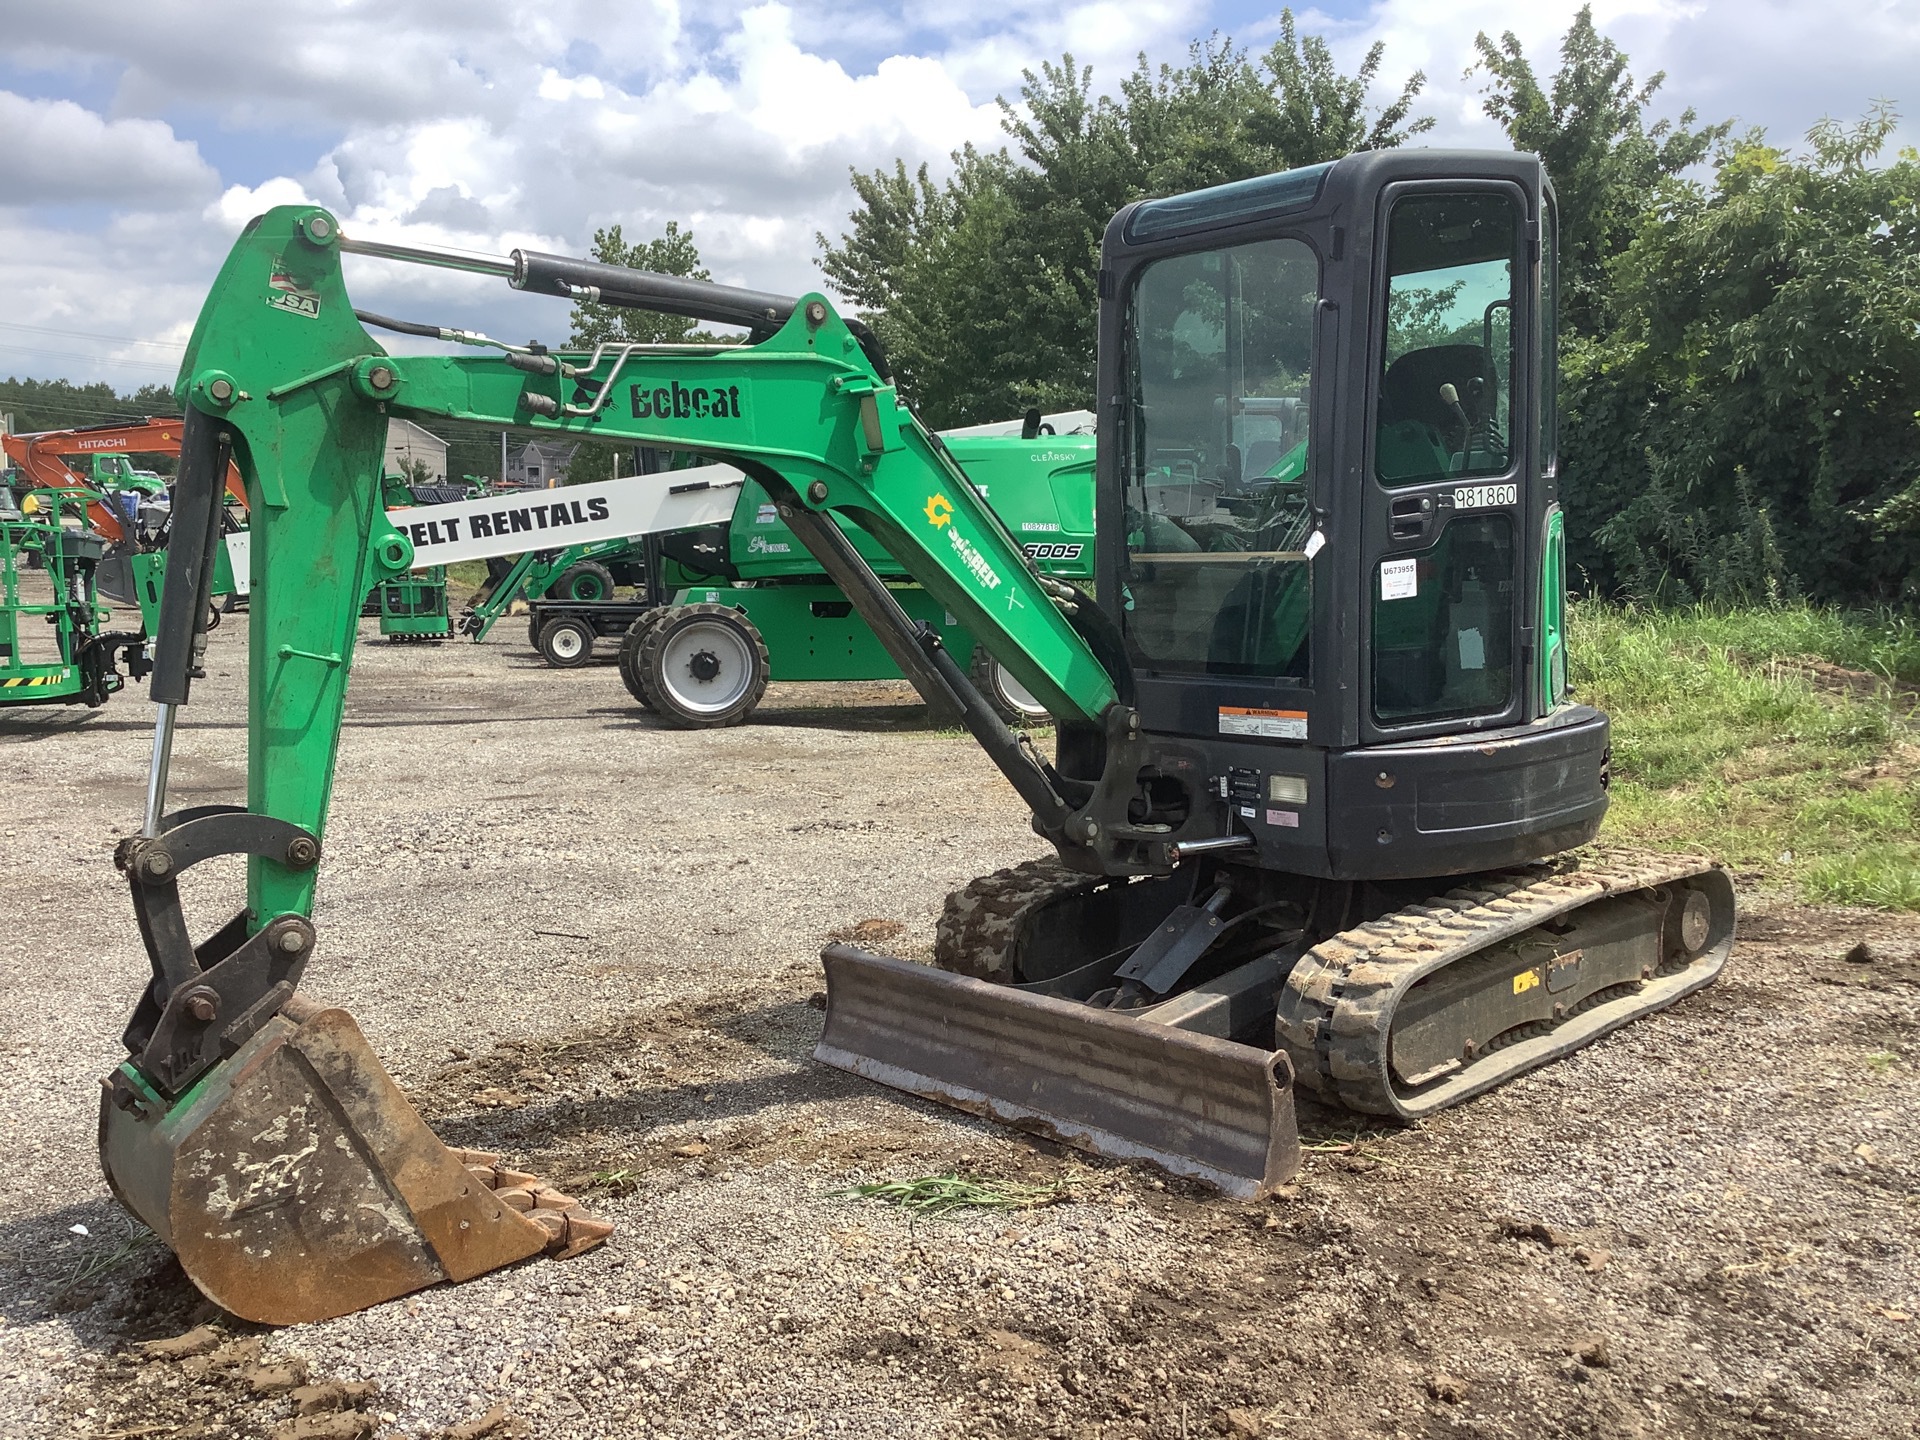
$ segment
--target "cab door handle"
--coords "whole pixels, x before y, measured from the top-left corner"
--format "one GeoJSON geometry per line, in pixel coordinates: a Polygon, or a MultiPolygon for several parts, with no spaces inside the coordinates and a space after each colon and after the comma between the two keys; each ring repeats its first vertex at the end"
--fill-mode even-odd
{"type": "Polygon", "coordinates": [[[1432,496],[1412,496],[1393,500],[1390,509],[1390,537],[1395,540],[1417,540],[1427,533],[1435,508],[1432,496]]]}

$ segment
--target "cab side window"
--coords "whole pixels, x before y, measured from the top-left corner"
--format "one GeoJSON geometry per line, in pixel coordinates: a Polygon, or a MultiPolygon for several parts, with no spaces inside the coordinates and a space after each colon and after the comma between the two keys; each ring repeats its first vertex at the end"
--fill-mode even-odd
{"type": "Polygon", "coordinates": [[[1516,263],[1517,213],[1512,201],[1497,194],[1410,197],[1394,205],[1389,225],[1386,333],[1379,393],[1376,475],[1389,486],[1504,474],[1509,467],[1510,398],[1514,389],[1512,319],[1521,267],[1516,263]]]}

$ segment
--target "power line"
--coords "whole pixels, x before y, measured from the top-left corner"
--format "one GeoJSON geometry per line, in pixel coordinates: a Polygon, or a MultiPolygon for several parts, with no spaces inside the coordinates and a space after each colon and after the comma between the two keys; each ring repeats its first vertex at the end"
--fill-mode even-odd
{"type": "Polygon", "coordinates": [[[121,368],[137,368],[172,375],[177,372],[178,365],[157,360],[129,359],[116,359],[82,353],[0,343],[0,354],[30,355],[51,359],[86,362],[98,366],[109,366],[121,368]]]}
{"type": "MultiPolygon", "coordinates": [[[[134,405],[132,397],[115,396],[111,401],[104,400],[96,405],[56,401],[45,402],[30,396],[0,394],[0,410],[14,413],[17,421],[23,414],[46,415],[73,422],[70,426],[57,426],[51,428],[69,428],[150,418],[175,418],[167,415],[155,415],[134,405]]],[[[0,389],[4,389],[4,382],[0,382],[0,389]]]]}
{"type": "Polygon", "coordinates": [[[187,347],[185,342],[162,341],[38,326],[17,322],[0,321],[0,329],[20,330],[66,338],[82,338],[170,349],[176,351],[184,351],[187,347]]]}

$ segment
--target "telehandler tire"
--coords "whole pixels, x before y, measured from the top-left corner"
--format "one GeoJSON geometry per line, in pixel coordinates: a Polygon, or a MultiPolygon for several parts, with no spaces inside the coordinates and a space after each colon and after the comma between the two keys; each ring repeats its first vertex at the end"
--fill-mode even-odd
{"type": "Polygon", "coordinates": [[[576,668],[587,664],[592,660],[595,637],[592,627],[584,620],[569,615],[550,619],[540,630],[537,647],[548,664],[557,668],[576,668]]]}
{"type": "Polygon", "coordinates": [[[630,624],[622,637],[618,653],[618,667],[621,678],[629,694],[645,709],[650,711],[654,710],[654,702],[646,687],[640,665],[640,652],[651,626],[668,612],[669,607],[661,606],[646,610],[630,624]]]}
{"type": "Polygon", "coordinates": [[[562,573],[549,592],[551,598],[577,602],[594,602],[614,598],[615,585],[612,573],[606,566],[594,561],[581,561],[569,567],[562,573]]]}
{"type": "Polygon", "coordinates": [[[993,710],[1008,724],[1017,727],[1048,724],[1052,718],[1045,707],[982,646],[976,645],[972,656],[971,677],[993,710]]]}
{"type": "Polygon", "coordinates": [[[743,723],[762,700],[769,676],[769,654],[761,634],[745,614],[727,605],[706,603],[671,607],[647,630],[638,647],[637,674],[655,712],[674,729],[720,728],[743,723]]]}

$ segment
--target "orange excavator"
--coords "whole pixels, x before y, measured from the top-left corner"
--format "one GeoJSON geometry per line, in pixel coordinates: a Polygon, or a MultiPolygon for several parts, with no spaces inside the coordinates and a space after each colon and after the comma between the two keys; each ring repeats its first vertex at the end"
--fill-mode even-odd
{"type": "MultiPolygon", "coordinates": [[[[100,492],[103,497],[114,492],[164,487],[144,484],[128,462],[130,455],[178,455],[183,422],[167,418],[149,418],[135,422],[22,434],[0,434],[0,448],[19,473],[19,488],[100,492]],[[77,457],[91,457],[91,473],[83,475],[74,467],[77,457]]],[[[90,527],[116,548],[138,538],[129,534],[131,517],[116,510],[108,498],[89,498],[85,506],[90,527]]],[[[244,483],[236,466],[229,465],[226,480],[228,494],[245,507],[244,483]]]]}

